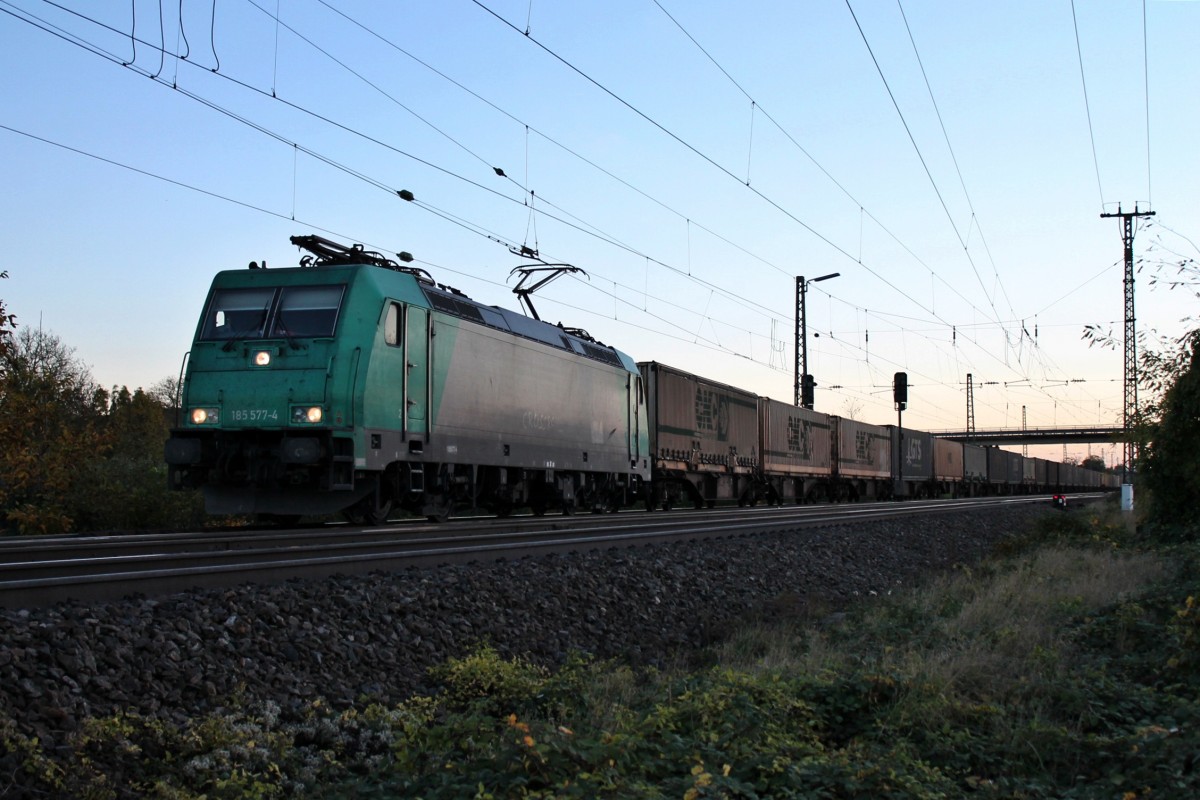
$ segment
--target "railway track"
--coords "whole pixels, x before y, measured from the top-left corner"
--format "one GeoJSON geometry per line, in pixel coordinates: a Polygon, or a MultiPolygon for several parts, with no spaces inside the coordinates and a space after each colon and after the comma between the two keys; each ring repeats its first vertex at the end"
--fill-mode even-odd
{"type": "Polygon", "coordinates": [[[766,507],[657,513],[633,512],[602,516],[593,515],[465,519],[446,525],[406,522],[371,528],[332,526],[312,529],[107,536],[22,537],[0,540],[0,607],[25,609],[70,600],[82,602],[110,600],[133,594],[152,595],[254,582],[263,583],[413,567],[665,542],[674,540],[769,533],[833,524],[845,524],[1019,503],[1050,503],[1047,496],[836,505],[766,507]]]}

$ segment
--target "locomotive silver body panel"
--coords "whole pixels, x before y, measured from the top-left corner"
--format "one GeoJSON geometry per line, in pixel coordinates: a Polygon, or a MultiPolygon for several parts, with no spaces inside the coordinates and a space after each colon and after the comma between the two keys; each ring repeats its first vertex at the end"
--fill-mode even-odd
{"type": "Polygon", "coordinates": [[[638,373],[549,347],[537,341],[435,312],[433,316],[431,450],[424,457],[435,462],[493,465],[534,469],[624,473],[634,472],[649,479],[649,462],[639,436],[638,373]]]}

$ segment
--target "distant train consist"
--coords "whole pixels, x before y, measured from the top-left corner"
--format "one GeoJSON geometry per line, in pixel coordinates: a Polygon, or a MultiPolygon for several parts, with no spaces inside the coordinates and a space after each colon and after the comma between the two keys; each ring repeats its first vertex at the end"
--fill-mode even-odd
{"type": "Polygon", "coordinates": [[[202,488],[209,513],[256,515],[287,521],[303,516],[343,513],[356,522],[379,523],[397,509],[443,521],[457,508],[485,508],[504,516],[516,508],[609,511],[637,504],[655,508],[876,498],[1056,492],[1116,487],[1115,477],[1064,464],[935,438],[927,433],[816,413],[653,362],[640,362],[576,329],[553,325],[507,310],[477,303],[419,270],[365,250],[306,235],[291,241],[310,252],[297,268],[225,270],[214,278],[187,362],[180,403],[183,417],[165,446],[171,488],[202,488]]]}
{"type": "Polygon", "coordinates": [[[741,506],[761,501],[778,502],[1031,494],[1117,489],[1117,476],[997,449],[937,438],[930,433],[890,425],[880,426],[826,414],[763,397],[653,362],[638,364],[648,393],[653,469],[648,495],[652,505],[690,504],[700,507],[735,501],[741,506]]]}

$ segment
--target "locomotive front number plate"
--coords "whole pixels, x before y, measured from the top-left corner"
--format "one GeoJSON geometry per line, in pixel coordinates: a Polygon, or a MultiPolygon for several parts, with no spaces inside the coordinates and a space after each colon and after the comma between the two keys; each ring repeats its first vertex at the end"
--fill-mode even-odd
{"type": "Polygon", "coordinates": [[[276,409],[236,409],[231,411],[231,421],[238,422],[277,421],[280,415],[276,409]]]}

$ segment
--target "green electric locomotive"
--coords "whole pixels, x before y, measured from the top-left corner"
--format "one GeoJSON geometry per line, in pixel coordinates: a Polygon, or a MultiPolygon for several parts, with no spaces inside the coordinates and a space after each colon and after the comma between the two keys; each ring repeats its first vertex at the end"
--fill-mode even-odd
{"type": "Polygon", "coordinates": [[[397,507],[441,521],[458,508],[483,508],[504,516],[515,508],[612,510],[640,499],[651,472],[645,394],[637,366],[626,354],[591,339],[587,334],[472,301],[455,290],[437,284],[424,271],[365,250],[306,235],[291,242],[311,252],[297,268],[225,270],[214,278],[187,362],[180,403],[182,418],[165,446],[171,488],[202,488],[208,513],[268,516],[284,520],[343,512],[354,521],[379,523],[397,507]]]}

